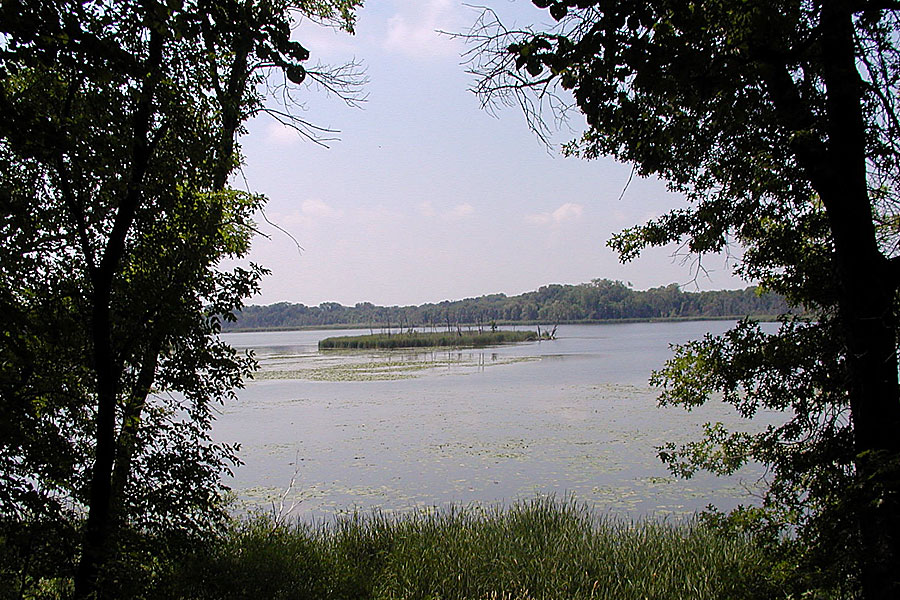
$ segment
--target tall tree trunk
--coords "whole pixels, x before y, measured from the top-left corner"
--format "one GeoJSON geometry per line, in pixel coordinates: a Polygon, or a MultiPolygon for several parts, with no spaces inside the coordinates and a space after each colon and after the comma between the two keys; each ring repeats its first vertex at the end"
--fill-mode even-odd
{"type": "Polygon", "coordinates": [[[111,332],[109,314],[108,291],[100,290],[100,299],[95,292],[92,331],[94,350],[94,365],[97,383],[97,405],[94,464],[92,469],[87,522],[81,556],[75,578],[75,599],[96,597],[99,568],[105,561],[109,549],[111,484],[110,477],[113,467],[115,448],[115,407],[119,384],[114,355],[110,342],[111,332]]]}
{"type": "Polygon", "coordinates": [[[161,337],[153,334],[142,356],[140,369],[137,378],[124,403],[122,411],[122,423],[116,444],[115,459],[111,480],[111,491],[110,498],[112,511],[110,520],[114,529],[118,527],[124,518],[127,483],[131,473],[132,460],[137,448],[137,440],[144,409],[155,379],[161,348],[161,337]]]}
{"type": "Polygon", "coordinates": [[[849,394],[854,432],[856,477],[860,496],[857,500],[857,515],[863,550],[861,559],[863,592],[868,600],[900,599],[900,514],[897,463],[900,458],[900,387],[898,383],[897,328],[893,311],[897,290],[886,259],[878,248],[867,184],[865,134],[860,77],[856,69],[852,13],[836,2],[824,5],[822,17],[824,78],[827,89],[827,159],[814,179],[823,182],[817,188],[827,211],[833,234],[839,291],[839,310],[844,329],[849,379],[849,394]]]}
{"type": "Polygon", "coordinates": [[[859,534],[864,548],[860,560],[863,594],[869,600],[900,599],[900,577],[896,568],[900,561],[900,514],[897,466],[900,459],[900,387],[898,383],[897,324],[893,316],[897,286],[888,261],[878,247],[868,191],[866,161],[865,122],[862,110],[862,83],[856,65],[852,8],[841,2],[823,3],[820,27],[822,60],[826,99],[826,129],[822,140],[809,133],[818,131],[816,120],[798,90],[781,52],[770,47],[765,35],[759,35],[755,55],[781,125],[791,134],[791,147],[823,203],[828,216],[833,240],[838,292],[838,307],[843,328],[842,335],[847,357],[847,385],[854,434],[856,478],[859,497],[854,502],[859,534]]]}
{"type": "Polygon", "coordinates": [[[236,145],[235,134],[244,117],[241,113],[241,106],[250,71],[248,56],[252,47],[244,42],[233,49],[234,54],[224,89],[219,88],[218,98],[222,111],[222,129],[216,162],[213,186],[215,190],[223,190],[228,182],[228,177],[233,169],[234,154],[236,145]]]}
{"type": "Polygon", "coordinates": [[[116,448],[116,405],[120,389],[123,363],[117,352],[112,318],[113,287],[126,251],[126,241],[143,198],[143,184],[152,153],[150,140],[151,118],[162,59],[163,39],[159,28],[151,27],[148,43],[148,55],[145,71],[147,75],[142,84],[141,101],[135,110],[133,121],[132,160],[128,187],[119,206],[99,265],[91,272],[92,294],[91,338],[93,347],[93,364],[96,379],[97,403],[94,462],[91,473],[87,520],[82,552],[76,573],[74,595],[77,600],[104,596],[98,586],[100,570],[116,541],[111,522],[112,506],[112,478],[116,448]]]}

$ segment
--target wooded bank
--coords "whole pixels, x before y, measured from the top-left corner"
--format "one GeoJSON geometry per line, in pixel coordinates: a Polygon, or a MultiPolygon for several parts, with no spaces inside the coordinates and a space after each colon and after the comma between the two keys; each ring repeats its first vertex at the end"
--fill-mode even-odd
{"type": "Polygon", "coordinates": [[[676,284],[638,292],[620,281],[595,280],[581,285],[547,285],[538,290],[514,296],[495,294],[455,301],[446,301],[415,306],[379,306],[366,302],[347,307],[335,302],[325,302],[316,307],[300,304],[280,303],[267,306],[248,306],[238,313],[236,322],[225,324],[227,330],[254,330],[329,327],[348,327],[371,328],[375,331],[392,328],[428,327],[434,330],[452,328],[458,325],[520,324],[541,323],[583,323],[630,320],[735,318],[747,316],[773,318],[788,311],[785,301],[780,295],[760,291],[755,287],[738,290],[685,292],[676,284]]]}

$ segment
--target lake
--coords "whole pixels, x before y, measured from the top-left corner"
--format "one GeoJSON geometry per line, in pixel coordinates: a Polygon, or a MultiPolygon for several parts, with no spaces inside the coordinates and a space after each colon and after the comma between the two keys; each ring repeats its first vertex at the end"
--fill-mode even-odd
{"type": "Polygon", "coordinates": [[[701,474],[688,481],[674,479],[657,458],[655,447],[667,441],[683,442],[698,437],[703,423],[719,421],[751,431],[779,418],[777,414],[761,414],[762,422],[743,423],[727,405],[716,402],[689,413],[677,408],[656,408],[656,392],[647,385],[648,376],[672,354],[668,346],[727,330],[734,322],[708,321],[559,326],[556,340],[481,349],[418,351],[317,351],[318,339],[335,335],[367,334],[370,330],[232,333],[222,336],[235,347],[254,350],[262,369],[239,393],[239,402],[225,406],[215,425],[214,436],[219,441],[240,443],[244,464],[227,483],[235,490],[241,509],[271,508],[312,520],[351,510],[405,511],[455,503],[488,505],[548,494],[574,497],[599,511],[629,516],[686,514],[713,504],[723,509],[756,501],[762,469],[755,465],[728,479],[701,474]]]}

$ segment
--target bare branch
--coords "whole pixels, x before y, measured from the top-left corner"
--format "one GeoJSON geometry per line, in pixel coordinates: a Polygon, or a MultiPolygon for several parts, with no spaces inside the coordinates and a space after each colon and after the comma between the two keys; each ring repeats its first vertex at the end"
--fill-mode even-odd
{"type": "Polygon", "coordinates": [[[337,97],[350,107],[359,108],[367,99],[368,94],[363,91],[369,81],[364,64],[358,61],[352,61],[336,67],[319,64],[312,68],[307,70],[308,77],[312,84],[337,97]]]}
{"type": "MultiPolygon", "coordinates": [[[[473,7],[481,11],[473,26],[465,33],[440,32],[451,38],[463,40],[469,48],[461,55],[468,74],[475,76],[475,82],[470,89],[479,99],[483,108],[493,115],[500,107],[518,107],[522,112],[529,127],[546,146],[552,146],[551,135],[554,129],[566,122],[573,107],[573,101],[561,87],[555,74],[544,73],[534,76],[516,67],[516,55],[508,49],[512,45],[539,35],[530,28],[518,29],[508,29],[492,9],[485,7],[473,7]]],[[[553,34],[540,34],[552,37],[553,34]]]]}
{"type": "Polygon", "coordinates": [[[323,147],[328,147],[326,142],[335,141],[339,139],[336,135],[338,130],[321,127],[307,121],[290,112],[269,107],[262,107],[253,112],[251,116],[255,116],[261,113],[270,116],[282,125],[292,129],[310,141],[323,147]]]}
{"type": "Polygon", "coordinates": [[[302,255],[305,250],[301,245],[297,239],[292,234],[282,227],[269,219],[265,212],[263,208],[258,209],[266,223],[278,230],[285,235],[292,241],[295,246],[297,250],[298,254],[302,255]]]}
{"type": "MultiPolygon", "coordinates": [[[[270,103],[253,108],[244,117],[249,118],[262,114],[270,116],[281,124],[294,130],[306,139],[324,147],[328,147],[327,143],[338,140],[339,130],[320,126],[308,121],[297,114],[305,106],[298,96],[301,87],[290,81],[280,67],[272,64],[260,63],[253,68],[266,90],[265,97],[270,98],[270,103]]],[[[306,89],[313,88],[335,96],[351,108],[360,108],[367,99],[364,89],[368,81],[363,63],[354,61],[335,67],[331,67],[319,64],[314,68],[306,71],[307,78],[302,86],[306,89]]]]}

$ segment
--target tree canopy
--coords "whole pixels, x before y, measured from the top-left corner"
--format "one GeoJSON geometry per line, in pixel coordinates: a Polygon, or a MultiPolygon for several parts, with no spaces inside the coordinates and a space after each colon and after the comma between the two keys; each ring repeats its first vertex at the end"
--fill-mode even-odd
{"type": "Polygon", "coordinates": [[[267,306],[246,306],[236,313],[234,322],[224,324],[224,329],[280,329],[337,325],[355,325],[359,327],[446,327],[447,323],[466,325],[497,323],[531,323],[598,322],[628,319],[639,320],[660,319],[739,318],[749,316],[775,318],[788,310],[783,298],[774,293],[759,293],[756,287],[737,290],[694,292],[682,290],[677,284],[639,291],[619,281],[597,279],[588,283],[573,285],[552,284],[518,295],[493,294],[474,298],[413,306],[379,306],[363,302],[350,307],[329,301],[313,307],[300,304],[279,303],[267,306]]]}
{"type": "Polygon", "coordinates": [[[720,393],[747,417],[767,407],[787,411],[788,424],[752,438],[711,426],[698,444],[665,449],[662,457],[683,474],[698,466],[724,472],[749,459],[769,464],[773,480],[766,507],[799,528],[801,538],[819,552],[811,562],[839,580],[852,573],[866,598],[892,598],[900,594],[900,436],[900,392],[897,357],[898,226],[898,112],[900,5],[872,0],[655,0],[639,3],[616,0],[534,0],[534,4],[549,11],[557,26],[549,31],[509,30],[487,10],[469,34],[471,66],[484,103],[519,104],[539,133],[544,133],[541,109],[565,108],[568,97],[587,120],[586,134],[566,146],[566,152],[589,159],[607,155],[633,164],[640,175],[661,177],[692,204],[619,233],[609,243],[627,261],[647,247],[681,241],[695,253],[719,252],[734,240],[746,249],[737,271],[816,314],[811,322],[786,321],[780,333],[769,337],[747,322],[721,339],[710,338],[682,348],[656,381],[664,387],[662,402],[694,406],[720,393]]]}
{"type": "Polygon", "coordinates": [[[354,71],[306,69],[310,52],[291,36],[297,20],[311,20],[353,31],[355,0],[271,1],[78,2],[54,1],[0,3],[0,315],[0,524],[9,566],[21,576],[20,595],[43,574],[34,550],[43,534],[45,549],[80,559],[74,574],[75,597],[114,597],[141,582],[122,579],[115,567],[142,550],[129,542],[128,532],[139,532],[164,546],[206,531],[224,515],[221,474],[237,462],[234,446],[212,443],[210,431],[214,405],[228,399],[253,367],[252,357],[235,352],[217,337],[221,326],[256,288],[263,269],[257,266],[224,270],[220,261],[246,255],[254,228],[252,218],[264,198],[230,188],[227,180],[239,162],[237,139],[247,118],[266,111],[314,138],[317,131],[304,121],[265,102],[267,86],[279,88],[287,98],[308,77],[353,100],[354,71]]]}

